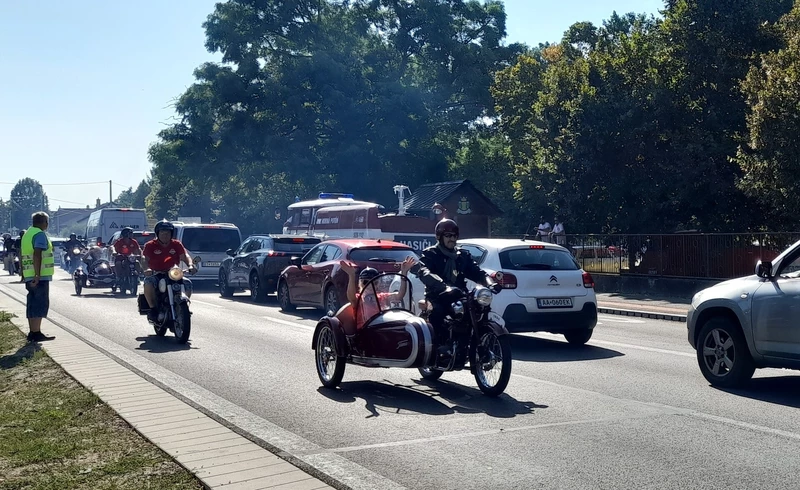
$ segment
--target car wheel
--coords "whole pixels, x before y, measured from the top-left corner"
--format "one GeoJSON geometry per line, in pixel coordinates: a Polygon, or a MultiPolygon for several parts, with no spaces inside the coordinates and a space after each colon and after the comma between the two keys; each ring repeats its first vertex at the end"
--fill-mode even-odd
{"type": "Polygon", "coordinates": [[[281,280],[279,284],[278,291],[278,297],[281,310],[285,312],[294,311],[296,307],[291,301],[290,295],[290,291],[288,285],[285,280],[281,280]]]}
{"type": "Polygon", "coordinates": [[[234,293],[234,289],[228,286],[227,273],[226,275],[222,269],[220,269],[218,281],[219,287],[220,296],[224,298],[228,298],[232,297],[234,293]]]}
{"type": "Polygon", "coordinates": [[[257,272],[255,271],[250,273],[249,285],[251,297],[254,301],[260,303],[266,301],[266,290],[257,272]]]}
{"type": "Polygon", "coordinates": [[[325,289],[324,302],[324,306],[327,314],[331,316],[335,314],[340,308],[338,297],[335,289],[331,284],[325,289]]]}
{"type": "Polygon", "coordinates": [[[587,343],[591,338],[593,333],[593,329],[588,329],[584,330],[574,330],[565,332],[564,335],[566,339],[570,344],[575,345],[583,345],[587,343]]]}
{"type": "Polygon", "coordinates": [[[711,385],[727,388],[731,388],[743,385],[751,379],[756,369],[745,338],[740,328],[730,320],[726,318],[719,317],[708,320],[701,330],[698,339],[696,354],[700,369],[703,375],[711,385]]]}

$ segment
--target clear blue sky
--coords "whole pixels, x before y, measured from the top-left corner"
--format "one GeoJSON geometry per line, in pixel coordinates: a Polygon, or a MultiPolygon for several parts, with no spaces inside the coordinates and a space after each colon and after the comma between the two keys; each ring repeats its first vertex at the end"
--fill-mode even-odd
{"type": "MultiPolygon", "coordinates": [[[[0,0],[0,133],[3,137],[0,155],[0,197],[7,200],[14,182],[29,176],[43,183],[53,209],[93,204],[96,198],[108,201],[108,184],[78,185],[53,185],[113,180],[113,197],[129,186],[136,186],[150,170],[146,150],[174,114],[169,104],[193,82],[192,72],[200,63],[221,59],[205,50],[202,23],[215,5],[215,0],[139,0],[135,2],[96,0],[46,0],[18,1],[0,0]]],[[[639,12],[656,14],[663,6],[663,0],[504,0],[508,17],[506,43],[524,42],[530,45],[557,40],[573,22],[588,20],[598,24],[612,13],[639,12]]]]}

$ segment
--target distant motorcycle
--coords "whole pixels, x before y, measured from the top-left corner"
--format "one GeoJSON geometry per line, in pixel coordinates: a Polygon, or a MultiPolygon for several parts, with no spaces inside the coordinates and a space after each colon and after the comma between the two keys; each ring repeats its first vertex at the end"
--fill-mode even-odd
{"type": "Polygon", "coordinates": [[[95,261],[87,267],[86,273],[82,268],[78,268],[73,275],[73,280],[76,294],[80,296],[83,289],[89,288],[93,289],[104,288],[110,288],[114,293],[117,287],[115,275],[108,261],[104,259],[100,259],[95,261]]]}
{"type": "Polygon", "coordinates": [[[74,247],[67,251],[66,257],[69,262],[68,270],[69,274],[74,275],[77,270],[81,267],[81,259],[85,253],[85,249],[81,247],[74,247]]]}
{"type": "Polygon", "coordinates": [[[125,294],[126,290],[130,292],[131,296],[136,296],[138,292],[139,282],[138,262],[139,256],[135,255],[129,255],[122,257],[125,259],[119,262],[121,269],[120,271],[116,271],[118,277],[117,286],[122,294],[125,294]]]}
{"type": "MultiPolygon", "coordinates": [[[[165,272],[154,273],[158,279],[157,296],[157,321],[148,321],[153,327],[157,336],[164,336],[168,330],[174,333],[178,343],[183,344],[188,341],[191,330],[191,313],[189,307],[190,301],[186,293],[183,281],[186,271],[176,266],[165,272]]],[[[140,315],[146,315],[150,309],[144,294],[139,294],[138,299],[138,306],[140,315]]]]}

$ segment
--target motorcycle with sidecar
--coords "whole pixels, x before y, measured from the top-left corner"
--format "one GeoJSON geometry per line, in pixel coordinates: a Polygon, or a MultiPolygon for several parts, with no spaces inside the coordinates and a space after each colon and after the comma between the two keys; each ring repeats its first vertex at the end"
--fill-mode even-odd
{"type": "Polygon", "coordinates": [[[480,286],[468,292],[450,288],[436,303],[450,305],[439,333],[424,318],[413,313],[412,285],[406,276],[395,273],[383,273],[365,285],[355,304],[343,306],[336,315],[330,313],[318,322],[312,339],[317,375],[326,388],[336,388],[343,379],[346,363],[367,367],[398,368],[417,368],[424,379],[437,380],[444,372],[470,369],[481,391],[488,396],[497,396],[503,393],[510,379],[512,362],[509,336],[501,317],[491,311],[492,290],[480,286]]]}

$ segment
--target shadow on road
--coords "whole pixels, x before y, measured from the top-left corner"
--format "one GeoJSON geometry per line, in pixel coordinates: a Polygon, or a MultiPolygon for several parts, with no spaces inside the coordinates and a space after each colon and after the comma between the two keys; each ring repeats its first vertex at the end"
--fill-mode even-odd
{"type": "Polygon", "coordinates": [[[779,405],[796,408],[800,408],[800,376],[793,376],[788,376],[767,377],[759,378],[753,378],[746,387],[734,389],[714,388],[735,395],[779,405]]]}
{"type": "Polygon", "coordinates": [[[384,413],[415,415],[419,414],[432,415],[471,414],[484,413],[492,417],[507,418],[533,413],[535,409],[547,408],[547,405],[538,405],[533,402],[521,402],[506,394],[494,399],[483,395],[480,390],[444,380],[432,381],[414,379],[411,384],[395,384],[388,382],[366,381],[344,382],[339,389],[328,389],[321,386],[318,390],[321,394],[332,400],[343,403],[353,403],[360,399],[365,402],[365,408],[369,414],[366,418],[377,417],[384,413]],[[453,406],[442,402],[440,398],[448,402],[453,406]]]}
{"type": "Polygon", "coordinates": [[[136,340],[142,342],[141,345],[136,348],[136,350],[142,350],[154,353],[161,353],[190,350],[193,349],[190,339],[186,344],[179,344],[171,333],[170,331],[163,337],[159,337],[154,334],[144,337],[137,337],[136,340]]]}
{"type": "Polygon", "coordinates": [[[13,354],[11,354],[0,357],[0,369],[12,369],[24,361],[33,357],[37,351],[41,350],[41,345],[37,343],[28,343],[20,348],[13,354]]]}
{"type": "Polygon", "coordinates": [[[512,335],[511,347],[513,360],[522,361],[551,362],[564,362],[596,360],[625,356],[621,352],[591,345],[577,346],[561,341],[524,336],[512,335]]]}

